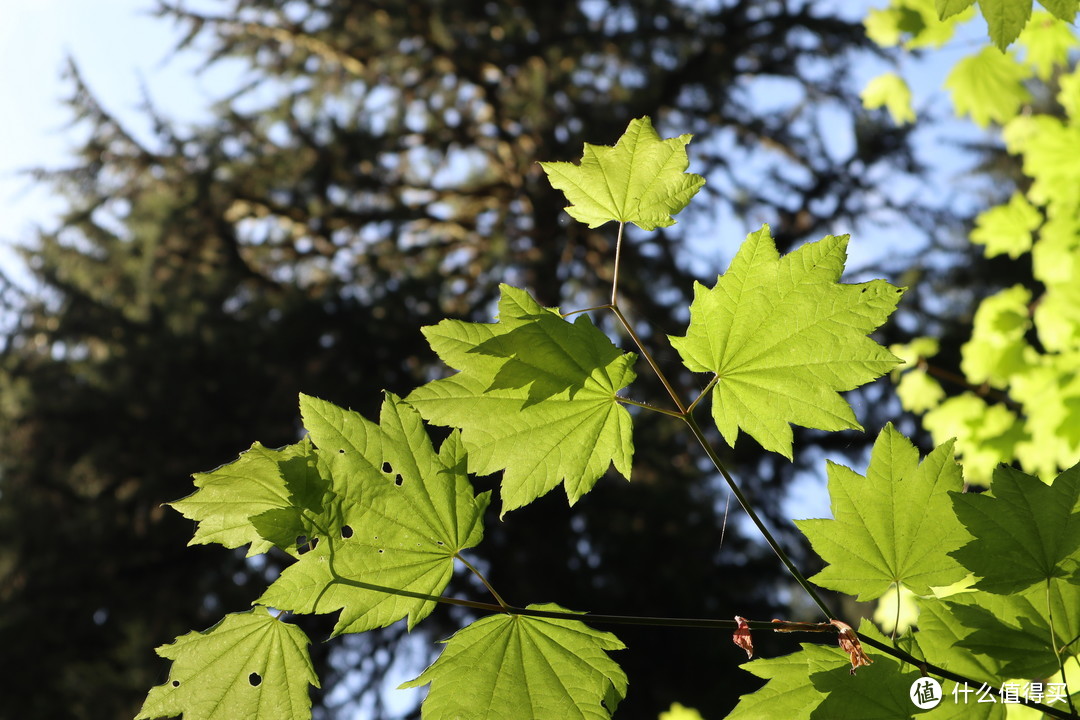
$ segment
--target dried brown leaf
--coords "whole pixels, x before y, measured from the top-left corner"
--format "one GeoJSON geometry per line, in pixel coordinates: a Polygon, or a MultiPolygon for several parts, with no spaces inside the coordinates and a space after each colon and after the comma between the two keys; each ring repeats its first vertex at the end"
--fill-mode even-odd
{"type": "Polygon", "coordinates": [[[843,650],[849,654],[852,666],[850,673],[854,675],[858,667],[871,664],[873,662],[871,658],[867,656],[863,649],[855,631],[851,626],[844,622],[833,618],[830,622],[838,628],[839,645],[843,650]]]}
{"type": "Polygon", "coordinates": [[[733,641],[736,645],[745,650],[749,658],[753,658],[753,644],[750,629],[746,619],[740,616],[734,616],[737,623],[737,628],[733,635],[733,641]]]}

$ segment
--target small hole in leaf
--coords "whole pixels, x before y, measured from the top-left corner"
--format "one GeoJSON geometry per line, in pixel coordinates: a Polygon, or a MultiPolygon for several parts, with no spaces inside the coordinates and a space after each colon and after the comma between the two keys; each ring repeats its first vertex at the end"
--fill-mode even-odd
{"type": "Polygon", "coordinates": [[[861,293],[865,293],[867,291],[867,287],[866,289],[865,287],[861,289],[861,293]]]}
{"type": "Polygon", "coordinates": [[[403,486],[403,479],[399,474],[395,479],[395,485],[399,487],[403,486]]]}
{"type": "Polygon", "coordinates": [[[392,468],[389,462],[384,462],[382,466],[382,471],[387,474],[393,473],[392,472],[392,468]]]}
{"type": "Polygon", "coordinates": [[[179,687],[181,683],[180,682],[179,680],[173,680],[171,684],[175,689],[175,687],[179,687]]]}
{"type": "Polygon", "coordinates": [[[314,550],[316,547],[319,541],[319,537],[313,537],[310,542],[310,549],[314,550]]]}
{"type": "Polygon", "coordinates": [[[378,552],[379,553],[381,554],[384,553],[384,549],[379,549],[378,552]]]}
{"type": "Polygon", "coordinates": [[[445,544],[441,541],[437,541],[437,545],[442,546],[445,544]]]}
{"type": "Polygon", "coordinates": [[[257,672],[252,672],[248,678],[249,682],[253,687],[257,687],[261,684],[262,680],[261,676],[257,672]]]}
{"type": "Polygon", "coordinates": [[[899,294],[903,293],[904,289],[902,288],[896,288],[896,293],[899,294]]]}
{"type": "Polygon", "coordinates": [[[343,449],[339,449],[339,454],[345,454],[345,450],[343,449]]]}
{"type": "Polygon", "coordinates": [[[341,534],[342,538],[347,539],[351,538],[353,535],[353,530],[349,525],[344,525],[341,529],[341,534]]]}

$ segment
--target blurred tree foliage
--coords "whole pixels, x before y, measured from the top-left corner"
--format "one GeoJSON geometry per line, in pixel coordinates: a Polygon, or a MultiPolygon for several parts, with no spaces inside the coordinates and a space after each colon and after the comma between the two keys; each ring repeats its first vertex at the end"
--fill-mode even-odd
{"type": "MultiPolygon", "coordinates": [[[[37,173],[69,200],[59,228],[23,243],[38,291],[8,303],[15,314],[0,361],[0,718],[126,718],[166,670],[151,648],[247,606],[276,567],[209,547],[185,548],[193,527],[161,504],[191,492],[190,474],[230,461],[255,438],[272,447],[296,440],[298,390],[372,413],[384,388],[401,393],[440,371],[417,328],[448,316],[489,320],[500,280],[528,287],[546,304],[580,308],[605,301],[615,233],[569,224],[536,161],[577,158],[583,142],[613,143],[631,118],[650,113],[665,135],[695,132],[691,170],[709,177],[704,196],[672,229],[632,239],[624,249],[623,306],[649,328],[661,363],[674,357],[663,335],[682,331],[691,289],[690,257],[717,258],[716,222],[746,230],[768,221],[782,248],[901,211],[876,183],[918,173],[906,130],[863,112],[848,70],[871,52],[859,21],[832,14],[822,3],[788,1],[528,0],[247,0],[189,5],[162,0],[155,11],[183,34],[178,49],[242,68],[243,83],[215,107],[212,123],[180,127],[146,104],[153,133],[134,134],[100,103],[72,65],[70,108],[87,137],[70,167],[37,173]]],[[[734,521],[725,523],[725,495],[675,424],[650,416],[638,420],[634,483],[606,481],[571,513],[557,494],[490,525],[480,561],[510,603],[547,602],[608,613],[712,616],[793,614],[780,564],[734,521]]],[[[653,717],[675,699],[718,717],[751,685],[727,636],[617,628],[630,649],[618,658],[632,680],[622,717],[653,717]]],[[[429,660],[434,636],[401,645],[401,627],[350,639],[336,652],[314,647],[325,686],[316,711],[326,718],[358,701],[382,718],[384,677],[396,658],[408,672],[429,660]]],[[[776,523],[791,465],[765,457],[746,439],[732,460],[750,494],[776,523]]],[[[642,372],[634,397],[663,402],[662,394],[642,372]]],[[[440,608],[447,632],[455,613],[440,608]]],[[[866,439],[848,434],[853,453],[866,439]]],[[[316,639],[330,626],[307,625],[316,639]]]]}

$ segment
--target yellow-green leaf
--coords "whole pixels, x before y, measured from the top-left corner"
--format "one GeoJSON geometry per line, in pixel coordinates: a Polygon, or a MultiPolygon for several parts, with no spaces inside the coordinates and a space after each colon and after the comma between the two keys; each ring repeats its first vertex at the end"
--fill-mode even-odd
{"type": "Polygon", "coordinates": [[[1025,61],[1035,69],[1037,78],[1045,82],[1049,80],[1057,68],[1064,68],[1068,66],[1068,58],[1070,51],[1076,48],[1078,38],[1068,22],[1062,21],[1045,12],[1036,12],[1017,40],[1019,46],[1025,49],[1025,61]]]}
{"type": "Polygon", "coordinates": [[[266,552],[275,544],[260,528],[255,518],[266,513],[299,514],[298,507],[318,502],[327,485],[308,466],[307,459],[312,456],[311,444],[307,440],[275,451],[256,442],[235,461],[207,473],[198,473],[193,476],[197,492],[169,504],[185,517],[197,521],[196,532],[189,544],[217,543],[229,548],[236,548],[250,543],[247,555],[251,556],[266,552]]]}
{"type": "Polygon", "coordinates": [[[158,654],[173,661],[167,682],[151,689],[135,720],[151,720],[182,715],[185,720],[303,720],[311,718],[309,685],[320,686],[308,653],[309,640],[303,631],[270,615],[266,608],[256,607],[250,611],[229,615],[209,630],[189,633],[157,649],[158,654]]]}
{"type": "Polygon", "coordinates": [[[1062,75],[1059,81],[1060,91],[1057,97],[1058,101],[1065,110],[1068,117],[1076,124],[1080,119],[1080,68],[1074,68],[1072,72],[1062,75]]]}
{"type": "Polygon", "coordinates": [[[685,172],[689,163],[685,149],[692,136],[688,134],[662,140],[652,125],[649,117],[632,120],[614,147],[585,144],[580,165],[566,162],[540,162],[553,187],[562,191],[572,204],[565,209],[573,218],[591,227],[597,227],[609,221],[630,222],[647,231],[675,224],[672,215],[682,210],[705,182],[701,176],[685,172]]]}
{"type": "Polygon", "coordinates": [[[865,109],[874,109],[885,107],[896,124],[901,125],[915,120],[915,114],[912,104],[911,91],[905,80],[895,73],[889,72],[874,78],[869,82],[860,95],[865,109]]]}
{"type": "Polygon", "coordinates": [[[1080,4],[1077,0],[1039,0],[1040,4],[1049,11],[1057,18],[1066,22],[1071,23],[1075,20],[1080,4]]]}
{"type": "Polygon", "coordinates": [[[521,507],[563,483],[571,505],[588,492],[611,465],[629,479],[633,456],[632,421],[626,410],[618,402],[617,393],[632,381],[634,355],[621,353],[587,316],[580,314],[573,324],[561,318],[557,311],[545,309],[524,291],[503,284],[497,324],[448,320],[422,330],[434,350],[447,365],[461,372],[415,389],[407,399],[431,423],[460,428],[464,445],[468,450],[470,471],[481,475],[504,471],[501,485],[502,513],[521,507]]]}
{"type": "Polygon", "coordinates": [[[951,91],[956,115],[969,114],[974,122],[982,128],[992,122],[1002,124],[1016,116],[1022,106],[1032,98],[1022,82],[1032,75],[1031,69],[1016,61],[1012,54],[1003,54],[990,46],[957,62],[945,81],[945,86],[951,91]]]}
{"type": "Polygon", "coordinates": [[[999,292],[983,300],[975,314],[971,339],[961,347],[961,368],[970,384],[990,383],[994,387],[1005,388],[1013,376],[1036,361],[1036,352],[1028,343],[1025,336],[1031,325],[1029,305],[1032,299],[1030,290],[1020,285],[1016,285],[999,292]]]}
{"type": "Polygon", "coordinates": [[[1007,204],[997,206],[980,214],[976,219],[976,226],[970,234],[971,242],[986,246],[986,257],[992,257],[1002,254],[1007,254],[1014,259],[1030,250],[1033,242],[1032,234],[1042,222],[1042,214],[1028,202],[1027,198],[1020,192],[1015,192],[1007,204]]]}
{"type": "Polygon", "coordinates": [[[870,9],[864,21],[867,36],[880,46],[889,47],[902,43],[908,49],[927,47],[939,47],[953,37],[957,24],[970,18],[973,11],[968,9],[974,0],[892,0],[887,7],[870,9]]]}
{"type": "Polygon", "coordinates": [[[323,466],[327,468],[338,500],[307,516],[316,533],[307,540],[312,548],[284,571],[257,601],[261,604],[300,613],[340,613],[334,634],[365,631],[407,618],[410,629],[434,609],[434,601],[387,592],[371,585],[431,596],[440,595],[453,573],[455,554],[479,543],[483,536],[482,516],[489,500],[489,492],[475,497],[467,476],[465,451],[456,433],[449,436],[436,455],[417,412],[398,397],[386,394],[378,426],[358,414],[313,397],[301,396],[302,415],[323,466]]]}
{"type": "Polygon", "coordinates": [[[920,463],[918,450],[889,424],[882,431],[875,442],[865,478],[845,466],[829,463],[828,482],[833,518],[795,521],[828,566],[810,579],[820,586],[857,596],[860,601],[876,599],[898,584],[920,595],[928,594],[933,586],[946,586],[964,577],[965,571],[944,553],[962,546],[967,538],[956,519],[948,493],[963,488],[960,468],[954,460],[951,442],[938,447],[920,463]]]}
{"type": "Polygon", "coordinates": [[[903,374],[897,386],[896,391],[904,409],[910,412],[923,413],[939,405],[945,396],[945,392],[939,383],[924,370],[920,369],[915,369],[903,374]]]}
{"type": "Polygon", "coordinates": [[[715,373],[717,380],[712,395],[712,414],[726,442],[733,445],[741,428],[764,447],[792,458],[792,424],[827,430],[860,428],[850,407],[840,394],[890,371],[900,360],[866,336],[882,324],[895,307],[903,291],[882,280],[859,284],[839,284],[846,257],[847,236],[831,237],[805,245],[781,259],[767,226],[749,236],[713,289],[696,283],[687,335],[670,339],[691,371],[715,373]]]}
{"type": "MultiPolygon", "coordinates": [[[[500,614],[483,618],[459,631],[448,640],[441,656],[417,678],[403,684],[402,688],[420,687],[430,684],[431,689],[422,707],[422,717],[426,720],[465,718],[472,720],[507,720],[514,718],[585,720],[607,720],[626,693],[627,679],[620,667],[606,653],[626,647],[613,635],[590,628],[580,621],[500,614]]],[[[530,605],[528,609],[567,612],[555,604],[530,605]]]]}
{"type": "Polygon", "coordinates": [[[936,0],[935,7],[938,13],[940,19],[944,20],[960,13],[972,6],[976,0],[936,0]]]}
{"type": "Polygon", "coordinates": [[[660,713],[658,720],[704,720],[703,716],[695,709],[684,706],[680,703],[674,702],[668,710],[660,713]]]}
{"type": "MultiPolygon", "coordinates": [[[[742,696],[727,720],[823,720],[837,718],[853,719],[896,720],[910,719],[914,707],[908,695],[911,684],[919,672],[910,666],[904,666],[888,655],[876,652],[873,664],[863,667],[853,677],[848,655],[839,648],[802,642],[800,651],[785,656],[753,660],[740,666],[755,676],[769,681],[759,691],[742,696]]],[[[869,635],[880,642],[886,639],[865,619],[859,628],[859,633],[869,635]]]]}
{"type": "Polygon", "coordinates": [[[1019,35],[1031,16],[1032,6],[1030,0],[979,0],[978,5],[987,23],[990,37],[996,46],[1003,52],[1019,35]]]}
{"type": "Polygon", "coordinates": [[[948,399],[925,415],[922,424],[931,433],[935,443],[942,443],[954,438],[956,452],[963,462],[965,479],[970,483],[988,485],[994,468],[1000,463],[1012,461],[1016,455],[1017,444],[1025,438],[1024,424],[1014,413],[1002,404],[989,405],[974,393],[968,392],[948,399]]]}

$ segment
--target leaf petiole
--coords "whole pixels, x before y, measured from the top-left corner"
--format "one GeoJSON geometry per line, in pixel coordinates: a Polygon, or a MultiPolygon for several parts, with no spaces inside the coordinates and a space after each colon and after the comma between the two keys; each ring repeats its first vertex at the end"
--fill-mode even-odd
{"type": "Polygon", "coordinates": [[[614,308],[617,304],[617,296],[622,244],[625,222],[620,222],[618,226],[618,232],[616,242],[616,252],[614,265],[610,305],[614,308]]]}
{"type": "Polygon", "coordinates": [[[559,314],[561,318],[565,319],[574,315],[599,310],[604,310],[611,309],[611,304],[605,304],[603,305],[593,306],[581,309],[579,309],[559,314]]]}
{"type": "Polygon", "coordinates": [[[677,393],[648,350],[632,326],[623,314],[616,303],[611,303],[610,308],[630,336],[640,353],[646,360],[660,381],[678,409],[679,413],[684,415],[687,411],[677,393]]]}
{"type": "Polygon", "coordinates": [[[662,408],[643,402],[620,396],[616,396],[616,401],[626,404],[632,405],[673,417],[681,419],[684,416],[678,412],[662,408]]]}
{"type": "Polygon", "coordinates": [[[1076,716],[1076,709],[1071,696],[1069,692],[1064,664],[1062,657],[1063,648],[1058,649],[1052,604],[1052,578],[1046,577],[1046,593],[1048,620],[1051,646],[1058,664],[1059,671],[1061,675],[1062,681],[1065,685],[1065,695],[1071,712],[1076,716]]]}
{"type": "Polygon", "coordinates": [[[688,413],[692,412],[697,405],[704,399],[720,379],[718,375],[714,375],[710,381],[694,400],[690,404],[687,408],[686,412],[688,413]]]}
{"type": "Polygon", "coordinates": [[[510,607],[501,597],[481,572],[458,553],[455,553],[454,557],[462,562],[480,581],[495,599],[501,608],[505,609],[510,607]]]}

